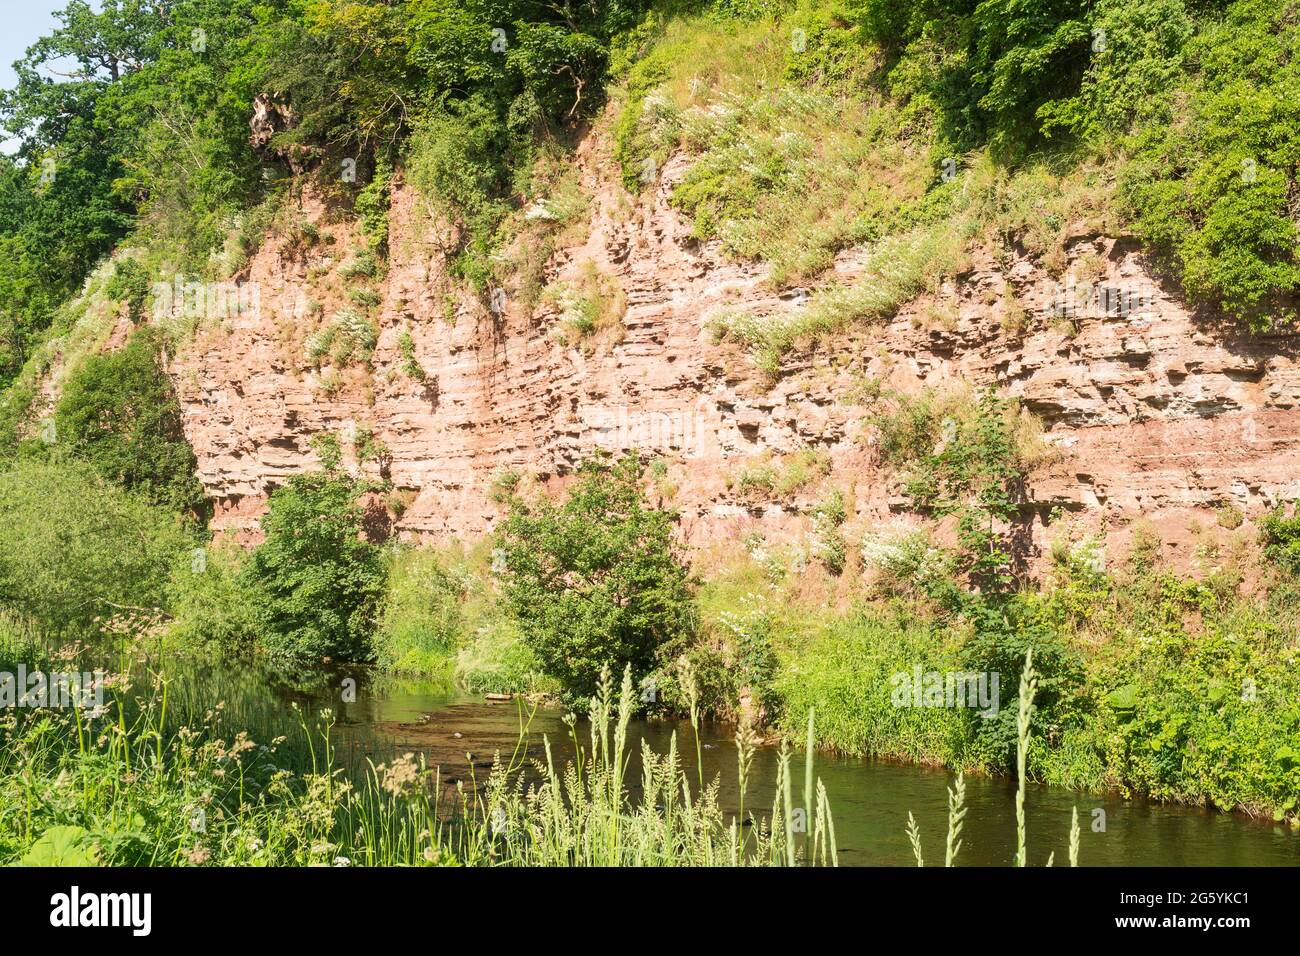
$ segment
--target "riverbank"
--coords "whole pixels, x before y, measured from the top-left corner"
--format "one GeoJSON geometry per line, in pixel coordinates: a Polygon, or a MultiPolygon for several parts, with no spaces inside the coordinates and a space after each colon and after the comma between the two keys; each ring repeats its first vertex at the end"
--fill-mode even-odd
{"type": "MultiPolygon", "coordinates": [[[[272,668],[265,662],[210,658],[139,642],[108,657],[130,664],[133,687],[114,681],[103,713],[9,711],[0,730],[3,783],[0,793],[0,861],[170,865],[296,865],[582,863],[613,859],[575,855],[574,834],[609,831],[595,802],[562,815],[564,833],[552,830],[550,847],[517,844],[492,829],[493,811],[501,804],[521,834],[551,826],[511,783],[521,771],[527,786],[573,785],[572,766],[582,751],[584,791],[601,778],[588,769],[604,738],[585,718],[571,723],[563,709],[482,700],[432,682],[352,668],[272,668]]],[[[790,781],[792,811],[804,808],[805,755],[786,760],[777,746],[737,747],[735,728],[702,720],[626,718],[625,816],[620,863],[670,862],[645,851],[641,839],[673,843],[673,865],[731,862],[730,823],[754,815],[758,833],[785,813],[784,778],[790,781]],[[696,809],[690,834],[663,818],[666,773],[696,809]],[[657,810],[647,811],[646,794],[658,792],[657,810]]],[[[1079,813],[1083,866],[1293,864],[1300,861],[1300,843],[1293,829],[1199,809],[1028,784],[1025,802],[1031,864],[1042,864],[1050,851],[1065,864],[1072,818],[1079,813]]],[[[906,822],[914,816],[923,858],[933,865],[944,858],[952,774],[911,765],[821,754],[813,760],[814,784],[824,787],[839,865],[915,865],[906,822]]],[[[1014,778],[967,776],[961,864],[1009,865],[1016,851],[1014,778]]],[[[749,839],[750,863],[781,858],[780,847],[749,839]]],[[[609,716],[610,747],[627,708],[609,716]]],[[[23,660],[40,660],[29,646],[18,649],[23,660]]],[[[790,818],[793,831],[811,818],[797,815],[790,818]]],[[[78,661],[97,667],[83,647],[78,661]]]]}
{"type": "MultiPolygon", "coordinates": [[[[1096,570],[1086,548],[1065,554],[1041,589],[1021,594],[1016,607],[1019,642],[992,648],[979,640],[971,621],[942,614],[907,579],[916,572],[898,566],[871,581],[830,576],[814,564],[798,568],[789,550],[771,548],[760,554],[706,554],[697,565],[709,575],[700,589],[700,637],[685,655],[698,679],[704,708],[711,716],[734,721],[747,708],[776,734],[798,740],[810,708],[818,713],[817,745],[828,751],[997,775],[1013,766],[1014,657],[1032,642],[1045,670],[1043,698],[1029,768],[1032,779],[1086,793],[1116,793],[1297,823],[1300,759],[1293,742],[1300,736],[1300,679],[1293,593],[1286,587],[1243,597],[1229,569],[1202,582],[1174,575],[1139,555],[1109,572],[1096,570]],[[999,712],[986,718],[975,708],[896,693],[900,674],[910,679],[919,670],[924,676],[1001,672],[999,712]],[[857,592],[875,599],[844,598],[857,592]]],[[[438,663],[418,673],[451,675],[453,684],[475,692],[554,693],[492,596],[489,551],[483,549],[409,552],[399,560],[461,583],[424,615],[440,622],[437,641],[416,643],[436,630],[419,626],[420,613],[394,614],[382,636],[410,660],[424,654],[438,663]]],[[[654,676],[658,710],[683,712],[673,661],[654,676]]]]}
{"type": "MultiPolygon", "coordinates": [[[[382,670],[476,693],[540,694],[581,705],[590,695],[547,667],[528,628],[547,623],[539,639],[584,642],[551,646],[552,659],[624,663],[635,653],[639,709],[677,715],[691,708],[681,680],[690,673],[701,714],[724,720],[749,720],[798,741],[811,709],[818,714],[816,743],[825,750],[988,774],[1008,774],[1014,767],[1015,676],[1026,649],[1033,647],[1043,677],[1027,771],[1032,779],[1086,793],[1110,792],[1241,812],[1292,824],[1300,818],[1300,666],[1298,593],[1284,550],[1296,520],[1280,516],[1262,546],[1222,555],[1199,577],[1177,575],[1159,563],[1157,547],[1140,547],[1108,569],[1087,539],[1060,548],[1042,582],[1000,591],[995,603],[969,588],[949,563],[953,557],[922,534],[864,539],[834,567],[810,556],[801,543],[731,542],[692,556],[673,629],[638,632],[636,645],[609,644],[618,628],[597,617],[544,617],[541,600],[566,613],[625,613],[604,591],[533,587],[512,603],[498,539],[434,549],[396,543],[353,548],[363,527],[354,481],[338,473],[310,475],[279,502],[271,552],[209,542],[168,515],[73,467],[54,462],[15,465],[0,476],[0,587],[9,605],[45,632],[84,637],[106,630],[144,633],[171,646],[234,656],[260,655],[290,670],[348,657],[375,660],[382,670]],[[976,677],[976,704],[920,685],[961,675],[976,677]],[[296,533],[329,527],[326,540],[296,533]],[[900,678],[918,684],[900,693],[900,678]]],[[[624,562],[624,550],[603,547],[607,581],[636,580],[652,596],[659,574],[624,562]]],[[[578,513],[553,540],[592,543],[593,517],[578,513]]],[[[630,475],[628,501],[639,502],[639,478],[630,475]]],[[[628,503],[629,523],[642,520],[628,503]]]]}

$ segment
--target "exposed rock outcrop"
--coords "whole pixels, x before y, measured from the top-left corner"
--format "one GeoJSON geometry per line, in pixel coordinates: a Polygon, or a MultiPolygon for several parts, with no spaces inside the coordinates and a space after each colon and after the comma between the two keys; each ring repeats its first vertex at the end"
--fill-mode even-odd
{"type": "MultiPolygon", "coordinates": [[[[565,281],[593,268],[616,284],[626,302],[621,338],[585,347],[559,335],[556,304],[525,305],[520,289],[507,289],[503,310],[453,292],[444,274],[444,242],[413,190],[395,181],[390,219],[390,263],[381,285],[373,370],[313,368],[303,355],[306,335],[347,301],[339,270],[360,242],[354,223],[333,223],[321,202],[304,198],[302,214],[335,240],[292,255],[268,241],[246,275],[263,290],[258,311],[209,324],[173,367],[204,485],[218,503],[216,527],[251,536],[267,492],[314,461],[307,442],[320,429],[370,428],[391,450],[390,479],[410,499],[397,526],[404,535],[474,536],[489,530],[501,511],[488,495],[495,475],[510,468],[556,483],[595,448],[638,447],[670,456],[669,474],[686,539],[698,545],[758,529],[778,538],[806,530],[804,508],[824,491],[813,484],[784,501],[753,504],[728,487],[728,476],[756,456],[819,447],[831,458],[830,482],[849,488],[862,526],[884,520],[899,504],[896,490],[878,464],[858,386],[869,375],[905,392],[953,382],[996,383],[1040,417],[1056,454],[1031,480],[1038,545],[1051,534],[1041,526],[1055,508],[1120,545],[1135,520],[1148,520],[1185,564],[1215,509],[1230,503],[1248,516],[1300,494],[1300,369],[1291,337],[1253,337],[1212,327],[1159,282],[1134,244],[1102,236],[1076,235],[1066,251],[1072,265],[1087,264],[1094,281],[1063,284],[1029,259],[979,261],[940,295],[944,318],[935,320],[934,298],[914,303],[885,325],[854,330],[789,358],[773,386],[737,345],[716,341],[709,320],[719,309],[741,307],[759,315],[803,308],[805,295],[771,289],[761,265],[729,262],[712,245],[698,245],[667,198],[686,161],[675,159],[640,200],[625,196],[602,138],[591,135],[577,154],[584,186],[592,200],[585,240],[559,248],[545,269],[548,281],[565,281]]],[[[836,278],[852,280],[860,257],[849,251],[835,265],[836,278]]]]}

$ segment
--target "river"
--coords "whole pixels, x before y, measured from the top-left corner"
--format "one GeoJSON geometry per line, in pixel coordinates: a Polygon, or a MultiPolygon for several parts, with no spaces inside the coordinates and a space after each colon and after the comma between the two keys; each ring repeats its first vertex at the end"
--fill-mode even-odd
{"type": "MultiPolygon", "coordinates": [[[[343,671],[286,684],[251,671],[234,677],[228,672],[199,682],[241,702],[228,715],[236,720],[252,706],[264,724],[267,711],[288,713],[290,700],[309,708],[331,707],[338,718],[337,734],[354,759],[364,756],[378,762],[395,753],[418,752],[440,768],[444,781],[483,779],[496,751],[509,756],[519,739],[521,714],[531,710],[517,701],[494,702],[419,680],[368,680],[365,672],[357,672],[355,700],[342,700],[343,671]]],[[[1098,866],[1228,866],[1300,864],[1300,831],[1284,825],[1210,810],[1032,784],[1026,797],[1029,862],[1041,865],[1054,850],[1056,865],[1066,865],[1071,811],[1077,806],[1081,825],[1080,864],[1098,866]]],[[[927,865],[943,863],[950,773],[937,769],[817,753],[814,768],[828,790],[842,865],[914,865],[913,854],[905,832],[909,810],[918,821],[927,865]]],[[[967,813],[958,863],[969,865],[1010,865],[1015,849],[1014,780],[971,776],[967,781],[967,813]]],[[[707,724],[701,730],[700,751],[706,782],[718,775],[723,810],[735,811],[738,804],[736,754],[731,727],[707,724]]],[[[666,750],[673,732],[692,783],[696,774],[694,735],[688,721],[636,720],[631,727],[631,741],[647,740],[659,753],[666,750]]],[[[559,709],[537,708],[527,735],[529,755],[541,757],[543,734],[548,736],[561,764],[573,754],[573,743],[559,709]]],[[[767,815],[773,803],[777,749],[763,746],[755,757],[745,806],[767,815]]],[[[794,756],[794,793],[802,794],[803,754],[794,756]]],[[[638,780],[639,768],[634,760],[627,779],[638,780]]],[[[588,730],[580,722],[577,735],[585,744],[588,730]]]]}

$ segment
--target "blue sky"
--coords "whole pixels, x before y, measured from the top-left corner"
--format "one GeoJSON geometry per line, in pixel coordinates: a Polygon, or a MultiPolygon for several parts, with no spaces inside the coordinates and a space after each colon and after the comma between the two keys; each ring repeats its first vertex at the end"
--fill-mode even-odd
{"type": "MultiPolygon", "coordinates": [[[[16,80],[11,64],[22,57],[29,46],[58,25],[52,13],[67,6],[68,0],[0,0],[0,88],[11,88],[16,80]]],[[[0,150],[11,153],[16,147],[15,141],[0,141],[0,150]]],[[[90,5],[97,9],[100,5],[96,0],[90,5]]]]}
{"type": "Polygon", "coordinates": [[[15,79],[11,66],[14,61],[21,58],[27,48],[41,36],[50,32],[57,24],[52,13],[67,6],[68,0],[0,0],[0,15],[3,19],[3,27],[0,31],[0,86],[7,88],[12,86],[15,79]]]}

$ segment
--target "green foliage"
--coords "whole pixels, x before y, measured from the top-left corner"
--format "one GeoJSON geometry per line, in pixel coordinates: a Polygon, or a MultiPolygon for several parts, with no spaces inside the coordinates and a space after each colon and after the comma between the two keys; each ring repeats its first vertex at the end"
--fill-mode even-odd
{"type": "Polygon", "coordinates": [[[403,549],[392,555],[388,581],[388,593],[382,618],[375,638],[376,656],[380,665],[393,672],[449,676],[465,624],[462,606],[466,596],[466,582],[444,566],[440,556],[433,552],[414,549],[403,549]]]}
{"type": "Polygon", "coordinates": [[[846,559],[846,545],[840,528],[847,519],[847,514],[843,492],[836,489],[815,508],[813,513],[814,535],[814,554],[823,561],[831,572],[838,575],[844,570],[846,559]]]}
{"type": "MultiPolygon", "coordinates": [[[[96,737],[86,733],[84,715],[71,709],[16,712],[0,726],[0,865],[235,866],[598,866],[777,865],[795,862],[791,813],[769,819],[750,809],[753,828],[735,826],[732,812],[721,807],[715,787],[693,781],[675,748],[661,755],[647,750],[642,793],[631,793],[627,779],[636,691],[627,675],[618,690],[606,679],[588,711],[594,739],[567,762],[540,766],[551,786],[531,790],[524,785],[526,734],[522,728],[514,756],[500,758],[479,778],[482,785],[447,798],[439,768],[409,754],[375,763],[346,756],[356,731],[340,734],[327,710],[319,721],[296,713],[297,727],[287,727],[279,707],[251,728],[232,719],[225,698],[169,672],[165,691],[148,680],[130,694],[110,690],[106,695],[113,731],[96,737]],[[195,826],[197,808],[203,808],[202,826],[195,826]]],[[[834,864],[836,851],[829,805],[820,786],[807,848],[810,863],[834,864]]],[[[786,759],[776,783],[789,808],[792,788],[786,759]]],[[[750,759],[740,756],[739,799],[745,800],[750,759]]],[[[159,673],[162,662],[150,658],[151,673],[159,673]]],[[[367,740],[367,751],[384,746],[367,740]]]]}
{"type": "Polygon", "coordinates": [[[180,406],[170,380],[161,363],[160,335],[147,326],[134,333],[123,348],[109,353],[90,355],[68,375],[55,415],[58,442],[65,443],[70,454],[86,462],[102,476],[171,510],[202,515],[206,509],[203,488],[195,476],[197,462],[183,431],[180,406]]]}
{"type": "Polygon", "coordinates": [[[507,603],[544,673],[559,680],[568,696],[580,698],[594,694],[602,668],[630,665],[638,679],[648,674],[659,660],[672,653],[694,629],[695,613],[690,580],[673,547],[673,516],[664,510],[647,508],[640,483],[641,465],[633,453],[613,464],[601,456],[585,462],[565,503],[558,505],[547,500],[531,505],[516,497],[498,535],[505,565],[502,581],[507,603]]]}
{"type": "Polygon", "coordinates": [[[98,848],[89,832],[78,826],[56,826],[44,831],[18,863],[22,866],[57,866],[61,867],[76,866],[81,867],[96,866],[100,863],[98,848]]]}
{"type": "Polygon", "coordinates": [[[192,541],[182,530],[176,517],[103,480],[84,466],[54,462],[15,461],[0,472],[0,605],[26,613],[54,633],[80,634],[91,630],[96,618],[109,618],[120,610],[145,610],[167,607],[168,579],[179,561],[186,560],[192,541]]]}
{"type": "Polygon", "coordinates": [[[1079,718],[1075,696],[1083,679],[1083,665],[1079,655],[1067,647],[1061,636],[1042,620],[1035,605],[1016,596],[992,609],[985,605],[983,614],[976,615],[976,626],[958,655],[963,670],[998,675],[1001,699],[997,715],[990,718],[967,710],[970,738],[996,769],[1009,770],[1015,767],[1017,737],[1018,683],[1026,653],[1032,648],[1034,669],[1039,679],[1032,721],[1035,736],[1057,742],[1064,728],[1079,718]]]}
{"type": "Polygon", "coordinates": [[[489,257],[496,241],[496,232],[510,207],[504,196],[509,177],[499,158],[510,150],[510,135],[490,101],[480,96],[424,118],[412,137],[408,166],[411,183],[446,215],[457,217],[464,223],[466,237],[454,260],[457,274],[480,290],[486,288],[491,272],[489,257]]]}
{"type": "Polygon", "coordinates": [[[894,674],[911,674],[918,663],[923,672],[958,670],[951,644],[945,644],[941,633],[912,617],[882,615],[865,611],[832,621],[783,655],[783,667],[774,685],[783,703],[782,728],[792,735],[801,734],[810,708],[816,708],[818,738],[823,744],[844,753],[938,762],[954,767],[983,767],[985,757],[973,747],[964,713],[949,707],[896,707],[891,698],[894,674]]]}
{"type": "Polygon", "coordinates": [[[142,318],[144,314],[144,307],[150,292],[149,274],[136,258],[119,258],[115,264],[113,273],[105,288],[105,294],[111,299],[125,303],[131,316],[135,318],[142,318]]]}
{"type": "Polygon", "coordinates": [[[391,193],[392,172],[391,163],[385,160],[378,164],[370,181],[357,194],[355,205],[369,247],[382,257],[387,255],[389,231],[389,204],[391,193]]]}
{"type": "Polygon", "coordinates": [[[825,10],[784,23],[689,20],[671,24],[650,54],[629,71],[615,131],[615,152],[627,187],[636,192],[656,181],[664,162],[677,149],[693,160],[671,192],[672,203],[690,217],[694,238],[720,240],[723,251],[739,260],[763,259],[771,264],[773,280],[781,284],[825,273],[844,248],[878,239],[907,221],[907,209],[921,198],[927,176],[924,159],[903,140],[895,112],[867,87],[875,57],[851,29],[833,23],[825,10]],[[806,48],[797,53],[791,50],[793,30],[801,29],[806,48]]]}
{"type": "Polygon", "coordinates": [[[256,648],[261,624],[250,591],[241,577],[246,559],[239,545],[220,546],[208,545],[181,555],[167,585],[167,607],[173,619],[168,628],[168,636],[179,646],[189,648],[212,646],[227,654],[248,653],[256,648]]]}
{"type": "Polygon", "coordinates": [[[915,507],[939,517],[956,515],[960,568],[983,594],[1005,591],[1011,583],[1007,525],[1017,518],[1023,477],[1015,428],[1015,405],[985,390],[972,407],[951,398],[943,402],[932,393],[924,393],[919,399],[897,398],[893,409],[877,417],[882,453],[887,461],[905,465],[904,489],[915,507]]]}
{"type": "Polygon", "coordinates": [[[414,340],[409,330],[403,329],[398,338],[398,346],[402,359],[402,371],[415,382],[424,382],[426,378],[426,373],[416,354],[414,340]]]}
{"type": "Polygon", "coordinates": [[[1300,574],[1300,515],[1296,514],[1293,506],[1291,515],[1284,508],[1279,507],[1263,517],[1260,521],[1260,535],[1264,548],[1264,552],[1268,559],[1280,568],[1292,575],[1300,574]]]}
{"type": "Polygon", "coordinates": [[[1180,81],[1185,68],[1184,49],[1198,28],[1193,14],[1185,0],[1158,0],[1138,4],[1128,0],[1100,0],[1093,8],[1091,18],[1095,49],[1077,96],[1045,105],[1039,111],[1047,135],[1071,134],[1090,137],[1123,133],[1135,122],[1160,122],[1170,109],[1166,93],[1180,81]]]}
{"type": "Polygon", "coordinates": [[[515,622],[509,617],[491,615],[479,624],[457,652],[455,672],[456,684],[472,693],[548,694],[557,697],[561,692],[557,683],[541,674],[536,656],[521,635],[515,622]]]}
{"type": "Polygon", "coordinates": [[[357,500],[363,488],[326,460],[326,470],[292,476],[285,485],[272,493],[261,525],[266,539],[251,555],[240,579],[252,591],[265,648],[293,657],[327,657],[365,661],[374,655],[371,641],[384,593],[385,573],[380,549],[363,538],[363,512],[357,500]]]}
{"type": "MultiPolygon", "coordinates": [[[[747,595],[737,612],[723,611],[719,621],[730,634],[731,654],[730,666],[720,666],[719,680],[708,680],[707,672],[701,682],[707,688],[721,684],[723,688],[749,693],[754,700],[768,711],[769,719],[775,716],[782,702],[773,686],[778,671],[779,663],[774,646],[777,625],[775,616],[765,601],[755,599],[753,595],[747,595]]],[[[717,702],[712,708],[716,713],[723,710],[717,702]]],[[[700,671],[700,661],[695,661],[696,671],[700,671]]]]}
{"type": "Polygon", "coordinates": [[[357,309],[349,307],[338,311],[328,323],[309,336],[305,343],[306,358],[319,365],[327,359],[338,367],[347,367],[355,362],[364,364],[370,362],[378,337],[378,330],[374,322],[357,309]]]}
{"type": "Polygon", "coordinates": [[[1291,298],[1300,287],[1300,263],[1291,203],[1300,151],[1300,105],[1300,67],[1295,66],[1300,33],[1292,24],[1289,9],[1253,0],[1237,0],[1220,22],[1206,24],[1187,45],[1184,55],[1194,67],[1182,85],[1179,122],[1153,121],[1134,132],[1134,158],[1123,182],[1137,232],[1175,267],[1192,298],[1210,302],[1262,329],[1295,321],[1291,298]]]}
{"type": "Polygon", "coordinates": [[[498,234],[512,205],[512,192],[531,164],[540,135],[572,121],[600,102],[599,84],[606,67],[610,37],[634,25],[643,3],[602,3],[556,8],[521,0],[463,4],[432,0],[412,6],[409,59],[421,70],[432,107],[416,120],[406,160],[411,181],[445,218],[463,228],[454,260],[455,273],[480,291],[485,289],[492,274],[491,259],[504,237],[498,234]]]}
{"type": "Polygon", "coordinates": [[[1038,767],[1047,779],[1093,787],[1116,784],[1162,798],[1273,813],[1278,820],[1295,814],[1300,773],[1290,747],[1300,725],[1300,684],[1295,676],[1294,609],[1270,601],[1219,594],[1204,585],[1144,564],[1111,576],[1085,566],[1071,566],[1051,589],[1035,600],[1038,619],[1056,621],[1057,632],[1090,648],[1073,708],[1077,716],[1050,733],[1038,767]]]}

